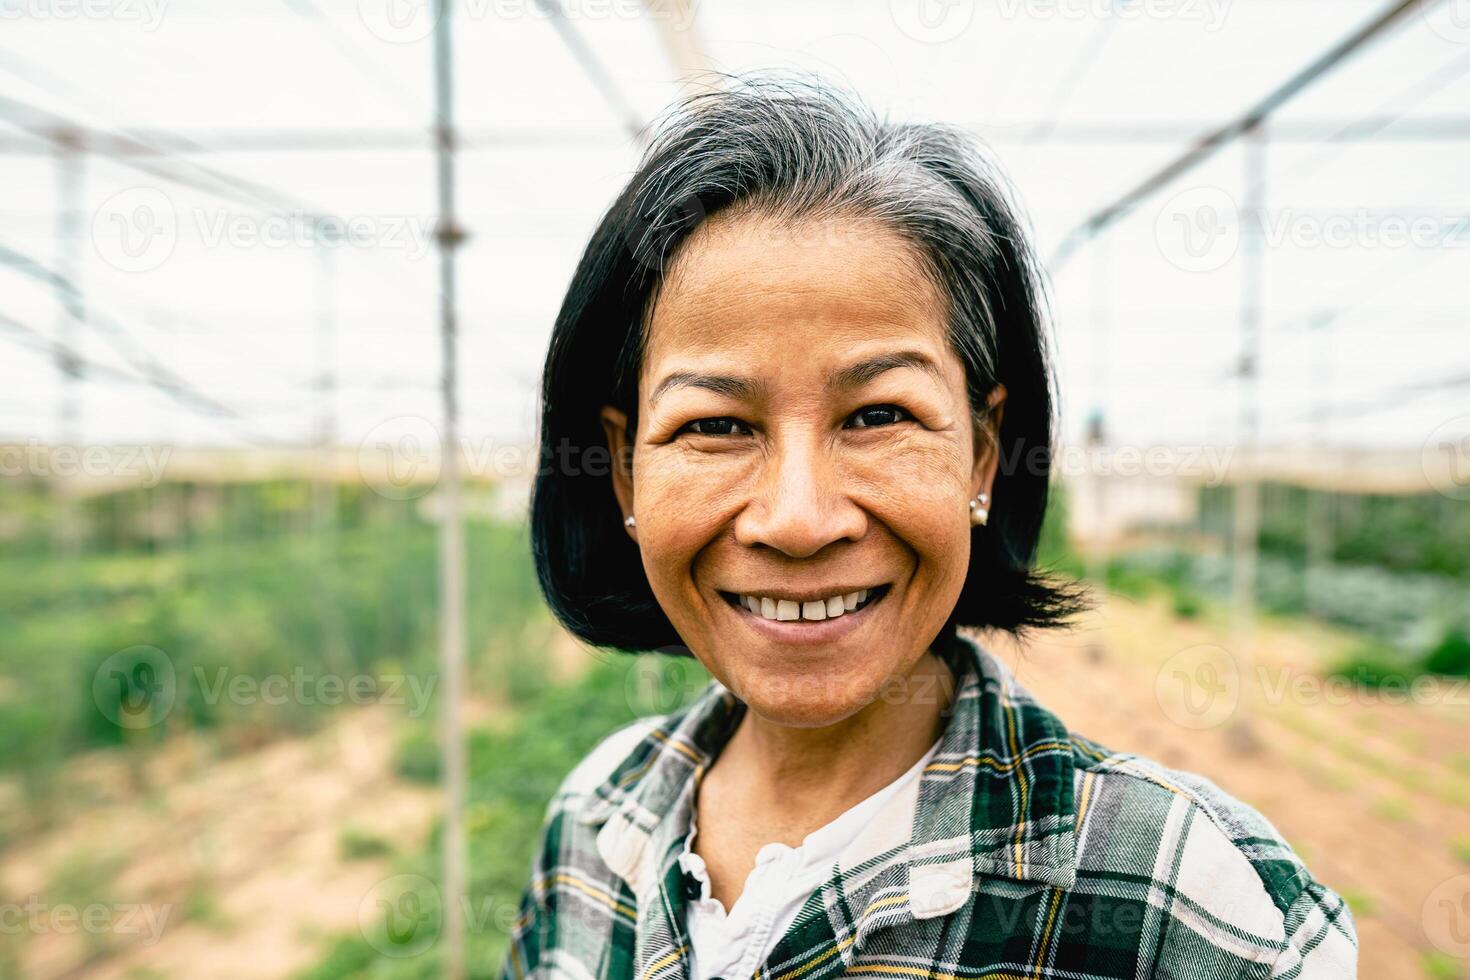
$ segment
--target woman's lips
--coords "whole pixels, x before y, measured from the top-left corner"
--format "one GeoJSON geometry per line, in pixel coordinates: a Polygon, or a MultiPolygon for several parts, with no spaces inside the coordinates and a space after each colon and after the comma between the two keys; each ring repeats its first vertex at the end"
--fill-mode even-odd
{"type": "Polygon", "coordinates": [[[891,585],[886,584],[875,589],[876,594],[860,607],[835,617],[818,621],[806,620],[770,620],[740,605],[737,598],[727,593],[720,593],[726,604],[746,625],[760,635],[774,642],[794,646],[808,646],[832,643],[846,636],[866,623],[872,616],[872,611],[882,603],[891,589],[891,585]]]}

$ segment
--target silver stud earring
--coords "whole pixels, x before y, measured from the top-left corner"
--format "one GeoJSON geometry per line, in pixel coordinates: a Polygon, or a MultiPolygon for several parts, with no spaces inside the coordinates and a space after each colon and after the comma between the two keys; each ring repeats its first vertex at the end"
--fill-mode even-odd
{"type": "Polygon", "coordinates": [[[969,512],[972,525],[987,525],[989,513],[988,508],[989,498],[988,494],[982,492],[969,501],[969,512]]]}
{"type": "Polygon", "coordinates": [[[636,519],[633,515],[629,515],[625,520],[625,526],[630,528],[636,526],[636,519]]]}

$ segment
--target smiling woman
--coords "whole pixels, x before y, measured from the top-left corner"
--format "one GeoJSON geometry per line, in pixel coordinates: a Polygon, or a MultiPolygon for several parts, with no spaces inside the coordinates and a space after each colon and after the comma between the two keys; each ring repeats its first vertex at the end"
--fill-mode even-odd
{"type": "MultiPolygon", "coordinates": [[[[1006,388],[992,379],[982,410],[972,412],[966,368],[949,343],[945,300],[909,239],[862,214],[781,217],[748,204],[712,214],[683,242],[648,307],[636,430],[627,411],[609,403],[600,413],[613,456],[632,463],[614,470],[612,485],[621,508],[638,518],[628,533],[637,541],[650,587],[683,642],[762,719],[806,729],[854,728],[856,706],[872,701],[883,683],[935,662],[924,654],[950,622],[969,569],[972,526],[966,501],[996,492],[995,428],[1004,415],[1006,388]],[[805,231],[782,227],[781,222],[805,222],[805,231]]],[[[870,722],[884,707],[870,704],[863,719],[870,722]]]]}
{"type": "Polygon", "coordinates": [[[533,546],[541,585],[555,614],[584,641],[631,651],[663,649],[697,657],[714,679],[692,707],[613,732],[564,782],[553,803],[504,972],[586,977],[943,976],[1350,976],[1357,946],[1343,902],[1316,882],[1265,820],[1203,779],[1114,752],[1071,734],[960,627],[1018,632],[1060,624],[1085,604],[1080,587],[1046,578],[1031,567],[1049,490],[1053,397],[1038,276],[1025,232],[999,177],[965,134],[939,125],[893,125],[819,84],[760,79],[678,106],[596,231],[570,286],[551,341],[543,384],[542,451],[559,462],[540,472],[532,498],[533,546]]]}

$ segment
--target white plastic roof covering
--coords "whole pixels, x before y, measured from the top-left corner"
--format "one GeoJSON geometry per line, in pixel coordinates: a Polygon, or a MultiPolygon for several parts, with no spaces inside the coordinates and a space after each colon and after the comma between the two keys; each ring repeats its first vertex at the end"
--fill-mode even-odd
{"type": "MultiPolygon", "coordinates": [[[[0,95],[102,130],[175,134],[218,149],[162,159],[171,170],[197,163],[270,188],[315,210],[356,219],[366,244],[329,251],[257,240],[263,234],[301,235],[256,210],[92,154],[84,160],[76,274],[90,309],[127,334],[83,327],[73,340],[87,361],[133,374],[140,355],[245,417],[212,419],[151,388],[93,372],[79,388],[79,441],[176,441],[230,445],[311,439],[317,410],[310,387],[320,352],[314,328],[326,294],[335,326],[336,432],[346,446],[404,417],[438,418],[437,263],[429,236],[435,209],[434,159],[423,136],[433,106],[426,4],[397,0],[2,0],[0,13],[0,95]],[[138,256],[123,251],[125,228],[137,237],[151,220],[162,230],[138,256]]],[[[695,34],[712,68],[732,72],[789,65],[843,81],[896,115],[963,123],[983,134],[1014,179],[1047,256],[1078,223],[1183,151],[1194,137],[1237,115],[1384,8],[1388,0],[987,0],[983,2],[704,0],[694,3],[695,34]]],[[[1267,155],[1268,231],[1262,300],[1261,421],[1267,443],[1414,447],[1470,411],[1470,333],[1465,327],[1470,249],[1470,19],[1452,2],[1411,15],[1286,106],[1274,120],[1267,155]],[[1328,140],[1346,126],[1395,119],[1369,140],[1328,140]]],[[[460,155],[461,219],[472,235],[461,256],[463,430],[472,439],[524,443],[535,430],[536,377],[562,291],[596,218],[631,172],[637,152],[617,105],[646,121],[680,92],[659,28],[636,0],[563,0],[568,24],[615,82],[615,93],[593,82],[533,0],[463,0],[456,8],[457,120],[477,145],[460,155]]],[[[1230,207],[1244,200],[1244,158],[1238,143],[1178,180],[1052,272],[1065,436],[1078,438],[1088,411],[1103,409],[1114,442],[1227,443],[1236,438],[1242,264],[1230,207]],[[1222,236],[1185,242],[1183,233],[1203,234],[1220,204],[1222,236]]],[[[45,338],[68,337],[53,289],[0,264],[0,439],[58,439],[62,393],[45,338]]],[[[56,234],[61,201],[56,160],[12,126],[0,125],[0,245],[54,268],[69,249],[56,234]]]]}

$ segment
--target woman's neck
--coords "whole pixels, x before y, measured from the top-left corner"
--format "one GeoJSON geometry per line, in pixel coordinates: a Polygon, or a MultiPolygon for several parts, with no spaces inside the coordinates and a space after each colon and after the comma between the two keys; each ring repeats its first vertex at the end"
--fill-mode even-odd
{"type": "Polygon", "coordinates": [[[716,770],[724,767],[723,782],[738,787],[751,803],[770,801],[779,809],[768,816],[773,823],[785,823],[794,816],[809,830],[819,827],[897,778],[924,755],[941,733],[956,681],[946,664],[929,650],[917,661],[904,680],[843,721],[823,728],[799,728],[772,723],[748,710],[717,760],[716,770]]]}

